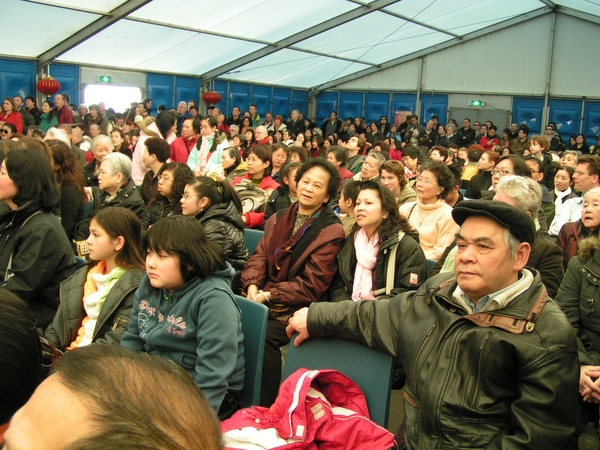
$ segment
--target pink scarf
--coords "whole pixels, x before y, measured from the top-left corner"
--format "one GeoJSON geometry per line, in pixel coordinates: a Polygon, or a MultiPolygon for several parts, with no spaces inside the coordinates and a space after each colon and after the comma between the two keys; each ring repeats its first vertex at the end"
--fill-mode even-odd
{"type": "Polygon", "coordinates": [[[379,249],[379,240],[377,232],[369,241],[366,231],[363,228],[359,228],[354,237],[354,245],[357,262],[354,276],[352,300],[356,301],[375,298],[373,292],[373,281],[372,274],[376,264],[377,256],[379,249]]]}

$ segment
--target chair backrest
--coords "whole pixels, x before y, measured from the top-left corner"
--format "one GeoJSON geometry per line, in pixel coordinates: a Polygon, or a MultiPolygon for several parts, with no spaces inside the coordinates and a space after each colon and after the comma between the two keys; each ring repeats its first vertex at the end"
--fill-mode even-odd
{"type": "Polygon", "coordinates": [[[428,259],[426,261],[428,273],[431,270],[437,261],[436,260],[432,260],[428,259]]]}
{"type": "Polygon", "coordinates": [[[262,373],[265,340],[268,315],[268,308],[264,305],[236,295],[235,299],[241,311],[241,320],[244,337],[245,374],[244,387],[240,399],[243,407],[247,407],[253,405],[258,405],[260,401],[260,396],[262,373]]]}
{"type": "Polygon", "coordinates": [[[310,338],[297,347],[293,344],[297,334],[294,334],[290,344],[282,374],[282,381],[300,368],[315,369],[335,369],[352,379],[362,390],[366,398],[372,420],[382,426],[387,428],[390,404],[390,397],[393,378],[393,357],[389,354],[378,351],[354,342],[340,339],[328,339],[310,338]]]}
{"type": "Polygon", "coordinates": [[[247,248],[251,256],[253,254],[260,240],[264,236],[264,231],[247,228],[245,228],[244,234],[244,238],[247,248]]]}
{"type": "Polygon", "coordinates": [[[78,269],[84,264],[87,262],[84,258],[78,257],[80,256],[75,255],[76,269],[78,269]]]}

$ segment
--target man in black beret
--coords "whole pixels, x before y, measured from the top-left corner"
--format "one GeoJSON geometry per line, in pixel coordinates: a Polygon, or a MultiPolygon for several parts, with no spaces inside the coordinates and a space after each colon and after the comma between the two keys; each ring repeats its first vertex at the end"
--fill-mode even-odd
{"type": "Polygon", "coordinates": [[[297,331],[295,346],[310,337],[338,337],[356,341],[399,357],[406,372],[404,401],[405,423],[399,428],[399,438],[408,449],[452,448],[488,448],[563,449],[575,429],[579,370],[575,337],[571,326],[558,306],[549,298],[537,270],[525,266],[535,238],[535,222],[524,212],[506,203],[474,200],[460,203],[453,211],[453,218],[459,225],[454,272],[442,273],[428,280],[418,291],[406,292],[388,300],[328,303],[315,303],[298,311],[289,321],[288,334],[297,331]]]}

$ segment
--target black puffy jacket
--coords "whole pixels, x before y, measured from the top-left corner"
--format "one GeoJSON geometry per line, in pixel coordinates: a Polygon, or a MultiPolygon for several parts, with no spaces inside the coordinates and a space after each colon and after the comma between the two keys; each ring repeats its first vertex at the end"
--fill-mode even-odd
{"type": "Polygon", "coordinates": [[[0,286],[18,296],[28,304],[37,321],[37,326],[44,327],[53,319],[59,304],[59,284],[75,271],[75,261],[70,242],[57,216],[49,212],[42,212],[38,203],[34,201],[19,207],[16,211],[1,208],[4,213],[0,218],[0,276],[3,281],[0,286]]]}
{"type": "Polygon", "coordinates": [[[245,265],[249,258],[249,254],[244,239],[244,225],[240,214],[236,209],[233,203],[222,203],[211,206],[196,217],[204,227],[207,238],[221,247],[225,254],[226,259],[235,270],[235,275],[232,284],[232,289],[235,294],[241,293],[242,289],[240,279],[241,273],[245,265]]]}
{"type": "MultiPolygon", "coordinates": [[[[414,236],[409,233],[404,236],[398,246],[395,263],[394,284],[388,297],[410,290],[416,290],[427,278],[427,266],[425,256],[418,242],[418,236],[414,236]]],[[[330,301],[350,300],[352,295],[354,278],[357,263],[353,234],[346,238],[342,247],[337,255],[338,270],[329,290],[330,301]]],[[[386,287],[387,272],[391,247],[399,241],[397,232],[381,244],[378,252],[376,265],[373,274],[373,291],[386,287]]],[[[377,297],[382,299],[385,295],[377,297]]]]}
{"type": "Polygon", "coordinates": [[[270,217],[278,211],[286,209],[292,204],[289,193],[288,189],[282,185],[272,192],[267,202],[265,209],[264,222],[270,217]]]}

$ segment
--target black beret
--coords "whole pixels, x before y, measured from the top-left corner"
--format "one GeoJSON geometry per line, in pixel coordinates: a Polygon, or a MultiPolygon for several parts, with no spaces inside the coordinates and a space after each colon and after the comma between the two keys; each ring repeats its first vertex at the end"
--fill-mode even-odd
{"type": "Polygon", "coordinates": [[[452,211],[453,218],[458,225],[462,225],[466,219],[472,216],[482,216],[487,217],[493,220],[503,227],[509,229],[510,233],[521,242],[528,242],[531,246],[534,243],[536,232],[534,220],[525,212],[506,203],[498,201],[486,200],[469,200],[460,202],[452,211]]]}

